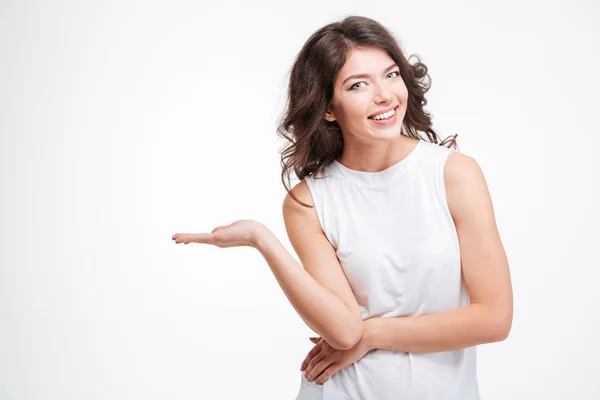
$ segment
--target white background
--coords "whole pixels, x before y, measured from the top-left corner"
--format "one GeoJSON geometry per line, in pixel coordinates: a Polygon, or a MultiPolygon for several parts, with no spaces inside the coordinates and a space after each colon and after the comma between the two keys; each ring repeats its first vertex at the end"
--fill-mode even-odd
{"type": "Polygon", "coordinates": [[[280,179],[279,151],[283,143],[274,130],[283,110],[289,67],[308,36],[320,27],[352,13],[373,18],[392,29],[408,54],[421,55],[433,81],[426,106],[441,137],[457,133],[460,151],[476,159],[484,171],[493,199],[499,229],[510,262],[515,300],[513,329],[507,341],[479,346],[478,369],[482,399],[600,399],[598,280],[600,276],[598,106],[600,60],[599,3],[591,0],[478,2],[474,1],[386,1],[218,2],[209,5],[198,2],[43,2],[3,0],[0,7],[0,399],[294,399],[300,386],[300,364],[313,345],[307,338],[313,333],[294,311],[260,254],[253,248],[220,248],[201,244],[177,245],[170,238],[176,232],[205,232],[242,218],[257,219],[269,227],[291,252],[280,212],[285,192],[280,179]]]}

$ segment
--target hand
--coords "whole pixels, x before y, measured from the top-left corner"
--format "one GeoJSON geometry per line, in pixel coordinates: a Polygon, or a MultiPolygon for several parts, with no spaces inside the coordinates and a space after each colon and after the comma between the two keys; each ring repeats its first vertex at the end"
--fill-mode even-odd
{"type": "Polygon", "coordinates": [[[241,246],[246,246],[255,247],[258,232],[263,226],[261,223],[253,220],[239,220],[225,226],[219,226],[213,229],[211,233],[176,233],[172,238],[177,243],[182,243],[187,244],[192,242],[210,244],[223,248],[241,246]]]}
{"type": "Polygon", "coordinates": [[[315,383],[320,384],[324,382],[341,369],[352,364],[374,349],[372,349],[367,345],[364,336],[353,348],[346,350],[338,350],[333,348],[322,338],[311,337],[310,340],[316,344],[308,354],[301,366],[301,371],[305,371],[304,376],[309,381],[315,379],[315,383]]]}

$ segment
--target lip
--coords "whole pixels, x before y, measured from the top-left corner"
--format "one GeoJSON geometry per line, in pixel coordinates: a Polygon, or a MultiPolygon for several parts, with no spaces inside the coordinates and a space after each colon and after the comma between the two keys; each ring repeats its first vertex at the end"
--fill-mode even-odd
{"type": "Polygon", "coordinates": [[[370,119],[374,116],[377,115],[387,112],[388,112],[398,107],[397,105],[396,105],[383,110],[377,112],[367,117],[370,119]]]}
{"type": "Polygon", "coordinates": [[[387,126],[394,125],[398,119],[398,115],[397,110],[392,117],[386,120],[378,120],[370,118],[369,117],[369,121],[373,124],[383,126],[387,126]]]}

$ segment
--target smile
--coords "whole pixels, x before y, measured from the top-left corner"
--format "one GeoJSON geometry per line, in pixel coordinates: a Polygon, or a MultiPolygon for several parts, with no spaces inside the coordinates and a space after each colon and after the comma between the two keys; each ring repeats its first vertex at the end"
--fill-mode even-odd
{"type": "Polygon", "coordinates": [[[376,124],[380,124],[387,125],[394,123],[396,121],[397,111],[398,106],[387,112],[369,117],[367,118],[376,124]]]}

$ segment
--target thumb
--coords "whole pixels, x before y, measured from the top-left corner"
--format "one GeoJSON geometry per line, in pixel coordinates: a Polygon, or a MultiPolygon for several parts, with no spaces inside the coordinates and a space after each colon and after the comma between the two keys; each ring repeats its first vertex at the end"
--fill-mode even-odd
{"type": "Polygon", "coordinates": [[[219,226],[213,229],[211,233],[214,233],[221,230],[228,228],[228,227],[232,224],[228,225],[219,226]]]}

